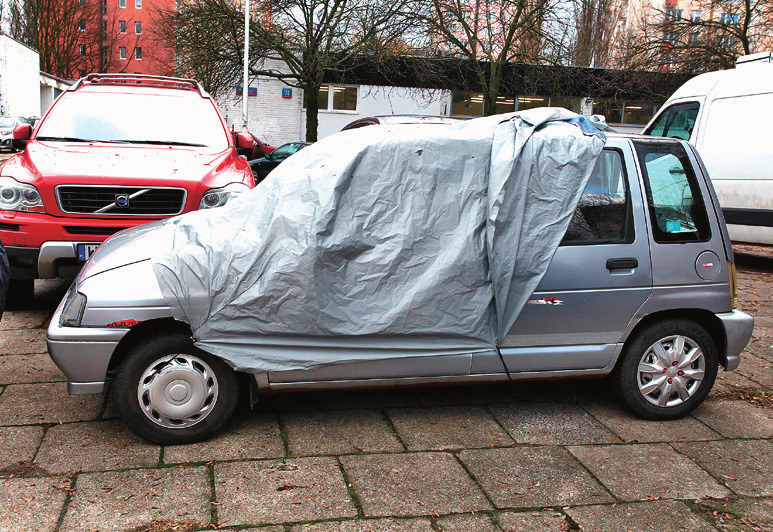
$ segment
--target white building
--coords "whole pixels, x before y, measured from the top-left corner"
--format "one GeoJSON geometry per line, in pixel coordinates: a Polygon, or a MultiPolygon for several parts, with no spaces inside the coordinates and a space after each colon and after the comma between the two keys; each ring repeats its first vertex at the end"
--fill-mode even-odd
{"type": "Polygon", "coordinates": [[[41,110],[40,87],[40,71],[39,54],[34,50],[5,35],[0,35],[0,114],[7,116],[14,116],[33,117],[40,116],[41,110]]]}
{"type": "Polygon", "coordinates": [[[71,80],[66,80],[41,71],[39,74],[40,92],[40,117],[48,109],[56,98],[73,83],[71,80]]]}

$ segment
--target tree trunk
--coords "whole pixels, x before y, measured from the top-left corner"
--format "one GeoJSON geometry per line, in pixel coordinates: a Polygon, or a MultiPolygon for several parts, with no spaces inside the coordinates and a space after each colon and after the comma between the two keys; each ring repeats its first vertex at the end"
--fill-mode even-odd
{"type": "Polygon", "coordinates": [[[489,86],[483,96],[484,98],[484,116],[489,116],[497,114],[497,106],[498,92],[494,89],[489,86]]]}
{"type": "Polygon", "coordinates": [[[303,87],[306,110],[306,128],[305,137],[307,142],[314,142],[317,140],[318,128],[318,104],[319,86],[314,84],[308,84],[303,87]]]}

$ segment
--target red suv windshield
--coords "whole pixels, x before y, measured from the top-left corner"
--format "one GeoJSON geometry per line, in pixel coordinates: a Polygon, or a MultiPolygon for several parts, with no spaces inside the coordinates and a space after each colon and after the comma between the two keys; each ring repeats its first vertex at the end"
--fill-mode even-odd
{"type": "Polygon", "coordinates": [[[77,91],[65,94],[54,106],[41,125],[35,137],[39,140],[51,140],[125,143],[199,146],[221,150],[229,147],[226,133],[219,116],[210,100],[201,97],[195,93],[180,93],[176,91],[170,95],[155,93],[77,91]]]}

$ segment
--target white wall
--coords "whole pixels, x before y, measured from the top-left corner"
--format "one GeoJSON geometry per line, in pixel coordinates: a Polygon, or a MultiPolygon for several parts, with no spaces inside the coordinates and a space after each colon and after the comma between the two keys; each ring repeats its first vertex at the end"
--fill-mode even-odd
{"type": "Polygon", "coordinates": [[[40,65],[38,53],[5,35],[0,35],[0,115],[18,115],[26,117],[40,116],[41,108],[39,80],[40,70],[40,65]]]}
{"type": "MultiPolygon", "coordinates": [[[[302,136],[300,125],[300,115],[302,108],[302,93],[297,89],[292,87],[292,97],[288,99],[282,97],[282,88],[289,88],[279,80],[261,77],[251,79],[250,87],[257,87],[257,96],[248,96],[248,117],[249,131],[265,142],[277,146],[287,142],[300,140],[302,136]]],[[[227,90],[217,95],[216,100],[229,125],[237,131],[242,130],[242,96],[236,94],[236,87],[244,83],[240,80],[227,90]]],[[[277,62],[269,66],[279,69],[281,64],[277,62]]]]}
{"type": "MultiPolygon", "coordinates": [[[[451,97],[450,92],[437,89],[413,89],[398,87],[391,87],[360,85],[358,89],[357,111],[346,111],[324,110],[319,111],[318,126],[318,139],[340,131],[344,126],[357,119],[373,116],[404,114],[443,116],[448,116],[451,97]]],[[[305,136],[306,121],[304,112],[300,118],[301,133],[305,136]]]]}

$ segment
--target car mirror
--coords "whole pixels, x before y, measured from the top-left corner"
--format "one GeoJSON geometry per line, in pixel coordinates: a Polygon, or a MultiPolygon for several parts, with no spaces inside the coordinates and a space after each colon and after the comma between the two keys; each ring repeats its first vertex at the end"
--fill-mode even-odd
{"type": "Polygon", "coordinates": [[[252,138],[249,134],[242,132],[235,134],[235,138],[236,150],[237,154],[247,156],[252,156],[254,148],[254,142],[252,138]]]}
{"type": "Polygon", "coordinates": [[[14,149],[18,150],[22,150],[26,147],[27,143],[31,137],[32,127],[28,124],[19,124],[14,127],[13,132],[13,136],[12,145],[14,149]]]}

